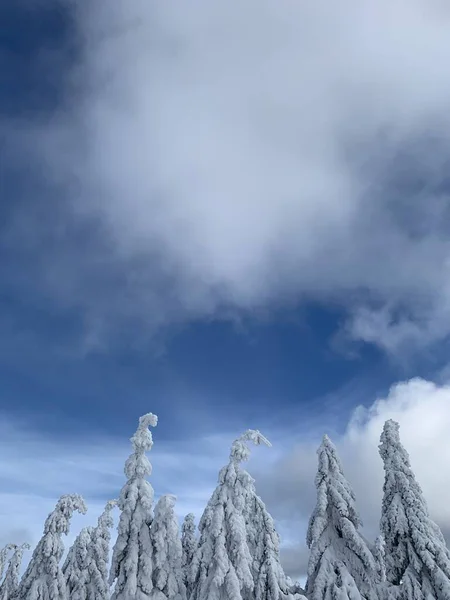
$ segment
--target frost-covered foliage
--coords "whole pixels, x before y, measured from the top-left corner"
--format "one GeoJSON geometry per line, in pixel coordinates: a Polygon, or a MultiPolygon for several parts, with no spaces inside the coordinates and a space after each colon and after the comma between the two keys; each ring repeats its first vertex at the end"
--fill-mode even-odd
{"type": "Polygon", "coordinates": [[[186,515],[182,525],[182,534],[181,538],[182,548],[182,569],[183,581],[186,588],[187,597],[189,598],[192,590],[191,571],[191,565],[197,548],[197,544],[195,522],[195,517],[193,513],[190,513],[186,515]]]}
{"type": "Polygon", "coordinates": [[[171,600],[186,600],[186,589],[183,581],[182,568],[182,549],[178,523],[174,508],[175,504],[175,497],[171,495],[164,495],[159,500],[155,508],[155,514],[151,529],[151,537],[153,548],[153,579],[154,591],[160,591],[164,599],[171,600]]]}
{"type": "Polygon", "coordinates": [[[121,512],[118,528],[118,536],[113,551],[112,563],[110,575],[110,584],[116,583],[112,600],[145,600],[149,598],[153,588],[152,576],[153,572],[153,553],[150,535],[150,528],[153,516],[152,510],[154,493],[152,486],[145,478],[151,474],[152,467],[145,453],[153,447],[153,439],[148,427],[157,425],[157,416],[150,413],[140,417],[138,428],[131,439],[134,451],[127,459],[124,470],[127,480],[121,491],[118,502],[118,506],[121,512]]]}
{"type": "Polygon", "coordinates": [[[107,502],[104,512],[99,517],[97,526],[93,530],[91,536],[91,543],[89,547],[89,578],[86,589],[87,594],[86,596],[87,600],[109,600],[110,596],[110,588],[108,579],[109,552],[111,535],[110,531],[114,524],[111,512],[117,504],[117,500],[112,500],[107,502]]]}
{"type": "Polygon", "coordinates": [[[13,551],[18,547],[14,544],[6,544],[0,551],[0,581],[3,576],[5,569],[6,564],[8,555],[11,551],[13,551]]]}
{"type": "Polygon", "coordinates": [[[385,544],[383,536],[379,535],[375,542],[375,550],[374,554],[376,562],[376,566],[378,575],[378,579],[380,583],[384,583],[386,580],[385,550],[385,544]]]}
{"type": "MultiPolygon", "coordinates": [[[[279,549],[280,540],[272,518],[261,499],[255,494],[250,503],[250,508],[247,519],[247,526],[249,545],[252,558],[252,571],[254,582],[253,600],[292,600],[300,596],[294,595],[292,582],[286,576],[281,565],[279,549]]],[[[302,592],[299,586],[295,591],[302,592]]]]}
{"type": "Polygon", "coordinates": [[[74,511],[78,511],[83,514],[87,511],[83,499],[78,495],[65,495],[60,498],[54,510],[48,517],[45,523],[43,536],[34,550],[31,560],[19,585],[18,596],[19,600],[67,600],[65,579],[60,567],[60,563],[64,550],[62,535],[69,533],[70,521],[74,511]]]}
{"type": "Polygon", "coordinates": [[[87,588],[89,581],[89,565],[90,559],[89,552],[92,540],[92,536],[94,529],[93,527],[84,527],[75,540],[68,553],[62,569],[66,584],[67,600],[86,600],[87,596],[87,588]]]}
{"type": "Polygon", "coordinates": [[[335,448],[326,434],[318,450],[319,464],[315,482],[317,490],[317,503],[309,523],[307,534],[307,544],[310,549],[306,590],[309,600],[357,600],[375,597],[376,564],[373,556],[366,542],[357,529],[362,524],[356,510],[354,493],[345,477],[335,448]]]}
{"type": "Polygon", "coordinates": [[[16,596],[19,588],[20,570],[24,551],[30,549],[30,545],[26,543],[20,546],[14,545],[8,545],[13,551],[13,555],[10,557],[8,566],[5,577],[0,587],[0,600],[13,600],[16,596]]]}
{"type": "Polygon", "coordinates": [[[390,420],[385,423],[379,448],[384,465],[385,475],[380,526],[385,543],[386,580],[393,585],[401,585],[401,595],[408,600],[426,600],[430,598],[438,600],[450,600],[450,559],[442,534],[437,526],[430,518],[424,497],[411,469],[408,453],[400,442],[398,422],[390,420]]]}
{"type": "Polygon", "coordinates": [[[251,600],[254,588],[252,555],[249,547],[247,529],[247,517],[250,504],[255,494],[254,481],[246,471],[241,468],[240,463],[248,459],[250,451],[246,442],[252,441],[256,444],[270,444],[258,431],[248,430],[232,444],[229,464],[220,471],[218,484],[203,514],[199,524],[200,537],[197,550],[192,563],[192,578],[193,588],[191,600],[251,600]]]}

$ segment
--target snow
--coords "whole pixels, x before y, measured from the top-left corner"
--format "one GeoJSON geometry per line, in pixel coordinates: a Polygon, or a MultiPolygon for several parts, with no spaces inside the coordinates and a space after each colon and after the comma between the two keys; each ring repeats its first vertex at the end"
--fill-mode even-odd
{"type": "Polygon", "coordinates": [[[161,497],[156,506],[154,518],[151,529],[151,539],[153,547],[153,581],[154,589],[160,592],[166,600],[186,600],[186,589],[183,581],[182,564],[182,548],[177,518],[175,514],[175,497],[171,495],[166,495],[161,497]]]}
{"type": "Polygon", "coordinates": [[[450,596],[450,557],[443,537],[437,525],[431,520],[422,491],[412,471],[408,453],[400,442],[399,424],[389,419],[385,424],[380,441],[379,451],[384,464],[385,477],[380,526],[385,543],[386,580],[393,586],[402,585],[404,599],[409,600],[427,600],[431,598],[438,600],[448,600],[450,596]]]}
{"type": "Polygon", "coordinates": [[[111,535],[110,531],[113,526],[112,510],[117,506],[117,500],[108,501],[103,512],[99,517],[97,527],[94,528],[91,535],[91,543],[89,549],[89,579],[87,585],[86,596],[87,600],[109,600],[110,594],[110,588],[108,578],[109,552],[111,535]]]}
{"type": "Polygon", "coordinates": [[[346,478],[335,447],[326,434],[318,450],[318,471],[315,479],[317,500],[308,525],[307,542],[310,552],[305,591],[285,574],[280,559],[280,539],[273,520],[262,499],[256,494],[255,481],[241,465],[250,457],[250,443],[271,445],[258,430],[248,430],[232,443],[228,464],[219,471],[218,483],[200,519],[198,540],[193,513],[186,515],[180,531],[175,509],[176,497],[168,493],[160,497],[153,512],[153,489],[148,480],[152,467],[146,454],[154,446],[150,428],[157,425],[157,417],[150,413],[140,417],[138,428],[131,439],[133,450],[125,464],[126,481],[117,500],[108,501],[95,527],[82,528],[61,567],[64,550],[62,535],[68,533],[73,511],[86,512],[84,501],[79,495],[62,496],[45,522],[43,535],[20,582],[20,569],[23,553],[30,546],[9,544],[0,551],[0,600],[450,600],[450,555],[438,526],[431,519],[420,487],[411,468],[408,454],[400,442],[398,422],[386,421],[379,448],[385,471],[380,527],[380,533],[372,544],[363,536],[354,493],[346,478]],[[108,574],[113,509],[118,506],[120,513],[117,537],[113,548],[111,567],[108,574]]]}
{"type": "Polygon", "coordinates": [[[254,481],[246,471],[241,468],[240,463],[249,459],[250,450],[246,442],[250,441],[257,445],[263,443],[269,446],[268,440],[257,430],[248,430],[232,443],[229,463],[220,471],[218,484],[201,518],[199,525],[200,537],[197,550],[192,563],[192,582],[193,588],[191,600],[223,600],[227,597],[231,600],[249,600],[254,597],[253,559],[249,543],[249,535],[247,530],[249,511],[255,495],[254,481]]]}
{"type": "Polygon", "coordinates": [[[0,587],[0,600],[10,600],[17,595],[19,587],[20,570],[24,551],[30,549],[30,546],[27,542],[19,546],[10,544],[6,547],[13,549],[13,553],[9,560],[9,562],[5,577],[0,587]]]}
{"type": "Polygon", "coordinates": [[[195,553],[197,550],[197,543],[195,523],[195,517],[193,513],[190,513],[186,515],[182,525],[182,534],[181,538],[182,550],[182,559],[181,563],[183,580],[186,589],[188,599],[192,591],[191,568],[190,569],[195,553]]]}
{"type": "Polygon", "coordinates": [[[153,588],[153,550],[150,535],[150,529],[153,518],[153,502],[154,492],[152,486],[145,478],[151,474],[152,468],[146,454],[153,446],[152,434],[149,430],[150,426],[154,427],[158,424],[156,415],[149,413],[139,418],[139,425],[131,440],[134,452],[127,459],[124,470],[127,480],[121,491],[117,506],[121,512],[118,528],[118,536],[113,551],[112,563],[110,575],[110,584],[116,583],[112,600],[142,600],[148,598],[153,588]]]}
{"type": "Polygon", "coordinates": [[[62,569],[65,578],[67,595],[70,600],[86,600],[86,596],[87,586],[89,582],[89,552],[92,539],[93,527],[84,527],[81,531],[69,551],[62,569]]]}
{"type": "Polygon", "coordinates": [[[361,524],[356,508],[354,493],[345,477],[336,449],[326,434],[318,451],[319,463],[316,477],[317,503],[309,523],[307,534],[307,544],[310,549],[306,590],[308,597],[312,600],[324,600],[328,598],[359,600],[363,598],[375,597],[374,586],[377,577],[375,560],[366,542],[358,530],[361,524]]]}
{"type": "Polygon", "coordinates": [[[20,583],[18,594],[18,600],[67,600],[66,586],[65,579],[59,564],[64,552],[64,545],[62,541],[62,535],[69,532],[71,518],[75,510],[83,514],[87,511],[84,501],[79,495],[65,495],[60,498],[54,510],[48,517],[45,523],[43,536],[34,551],[30,562],[20,583]]]}

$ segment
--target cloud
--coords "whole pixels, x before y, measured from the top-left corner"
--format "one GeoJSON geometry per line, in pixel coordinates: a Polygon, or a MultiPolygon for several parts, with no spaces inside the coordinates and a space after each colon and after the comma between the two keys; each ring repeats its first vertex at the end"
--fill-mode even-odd
{"type": "Polygon", "coordinates": [[[220,317],[295,303],[306,299],[341,302],[350,311],[345,333],[395,352],[443,338],[449,332],[448,285],[449,254],[447,177],[450,86],[442,57],[450,52],[450,14],[444,2],[422,0],[375,3],[346,0],[332,6],[324,2],[249,2],[217,6],[200,0],[188,6],[120,0],[106,10],[96,3],[76,8],[78,62],[68,73],[65,101],[47,122],[14,122],[15,157],[29,158],[59,199],[50,219],[20,214],[16,217],[10,242],[41,250],[31,255],[41,283],[59,305],[83,313],[87,348],[99,346],[110,331],[124,324],[146,331],[191,318],[220,317]]]}
{"type": "MultiPolygon", "coordinates": [[[[401,439],[410,455],[413,470],[422,488],[432,517],[450,540],[450,508],[447,501],[450,490],[450,474],[447,469],[450,458],[450,441],[448,435],[450,424],[450,384],[438,385],[430,381],[417,378],[393,386],[386,397],[378,399],[368,408],[356,408],[344,433],[332,435],[343,463],[344,470],[355,491],[358,507],[364,523],[363,532],[368,539],[374,540],[378,532],[383,481],[382,462],[378,454],[379,439],[384,422],[391,418],[399,422],[401,439]]],[[[284,451],[266,470],[259,465],[253,472],[257,482],[257,488],[279,525],[280,533],[285,533],[286,553],[286,567],[292,577],[305,575],[308,556],[304,542],[306,525],[315,503],[314,477],[316,472],[317,460],[315,450],[324,431],[315,431],[316,440],[310,438],[289,449],[284,444],[284,451]]]]}

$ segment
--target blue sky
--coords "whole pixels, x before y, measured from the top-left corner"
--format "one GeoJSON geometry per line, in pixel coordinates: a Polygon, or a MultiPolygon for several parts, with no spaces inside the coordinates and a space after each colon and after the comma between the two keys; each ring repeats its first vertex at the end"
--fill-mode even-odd
{"type": "MultiPolygon", "coordinates": [[[[2,513],[13,512],[6,535],[36,538],[44,516],[60,493],[80,491],[91,501],[93,520],[102,502],[119,490],[128,440],[140,415],[151,410],[161,419],[155,432],[154,485],[157,494],[173,491],[179,495],[179,510],[201,512],[233,438],[249,426],[259,428],[275,441],[273,451],[260,450],[252,468],[261,475],[261,490],[293,549],[285,559],[292,573],[303,572],[303,526],[313,498],[314,447],[325,429],[335,434],[359,489],[366,489],[349,449],[373,432],[382,417],[395,414],[419,449],[413,418],[425,419],[427,403],[434,403],[440,419],[430,421],[422,447],[447,419],[450,255],[448,179],[450,88],[443,56],[450,52],[449,16],[440,3],[411,2],[362,4],[347,0],[329,11],[322,2],[211,5],[201,0],[189,5],[118,0],[107,13],[100,6],[78,7],[63,0],[7,0],[0,6],[0,134],[2,139],[0,181],[0,405],[5,431],[2,446],[12,465],[0,473],[2,513]],[[362,425],[350,420],[358,405],[368,408],[362,425]],[[281,499],[270,493],[276,480],[284,491],[281,499]],[[286,523],[286,514],[295,515],[297,534],[286,523]],[[20,516],[30,502],[34,507],[27,521],[20,516]],[[309,485],[304,505],[297,497],[309,485]]],[[[376,506],[362,500],[372,532],[376,506]]],[[[450,525],[450,514],[435,506],[444,528],[450,525]]]]}

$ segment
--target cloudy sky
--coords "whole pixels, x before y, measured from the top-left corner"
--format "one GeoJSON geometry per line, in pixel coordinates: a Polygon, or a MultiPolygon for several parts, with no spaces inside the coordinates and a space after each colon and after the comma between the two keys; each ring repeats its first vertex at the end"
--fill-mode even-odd
{"type": "Polygon", "coordinates": [[[446,534],[450,534],[450,437],[450,362],[447,354],[450,331],[450,80],[450,12],[444,0],[245,1],[239,2],[116,0],[112,3],[78,3],[67,0],[4,0],[0,7],[0,412],[0,540],[36,543],[43,520],[61,493],[80,492],[88,499],[89,515],[74,519],[73,534],[84,523],[94,523],[104,502],[120,491],[129,439],[141,414],[151,411],[159,415],[152,458],[155,494],[177,493],[180,516],[191,510],[199,517],[234,438],[247,428],[260,428],[274,447],[255,449],[249,468],[280,529],[286,571],[302,576],[306,561],[305,525],[314,504],[315,450],[324,431],[334,439],[356,493],[368,538],[376,536],[382,480],[377,444],[384,419],[395,417],[432,513],[446,534]]]}

